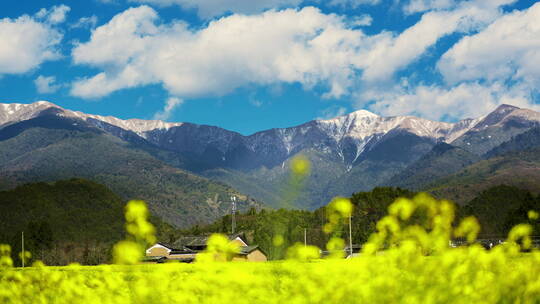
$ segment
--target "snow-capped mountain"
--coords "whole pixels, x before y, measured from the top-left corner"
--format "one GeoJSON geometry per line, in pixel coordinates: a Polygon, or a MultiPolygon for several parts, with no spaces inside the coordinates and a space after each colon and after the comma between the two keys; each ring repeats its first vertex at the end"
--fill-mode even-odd
{"type": "Polygon", "coordinates": [[[0,104],[0,127],[6,124],[30,119],[35,117],[40,113],[45,110],[52,107],[61,108],[54,104],[44,101],[41,101],[30,104],[11,103],[5,104],[0,104]]]}
{"type": "Polygon", "coordinates": [[[62,108],[48,101],[39,101],[34,103],[28,104],[13,103],[7,104],[0,104],[0,126],[10,123],[31,119],[39,115],[46,109],[55,108],[61,110],[58,115],[63,116],[82,119],[89,122],[92,121],[97,121],[106,123],[143,136],[145,132],[158,129],[169,129],[169,128],[182,125],[182,123],[170,123],[158,120],[150,120],[132,119],[124,120],[111,116],[104,116],[88,114],[77,111],[73,111],[62,108]]]}
{"type": "Polygon", "coordinates": [[[458,146],[475,154],[482,155],[501,144],[509,140],[513,137],[526,131],[531,128],[540,125],[540,113],[532,110],[524,109],[509,105],[502,105],[487,115],[461,136],[451,142],[453,145],[458,146]]]}
{"type": "Polygon", "coordinates": [[[360,110],[349,114],[326,120],[315,120],[295,127],[266,130],[247,136],[217,127],[182,123],[173,123],[156,120],[128,119],[124,120],[111,116],[94,115],[65,109],[46,101],[39,101],[31,104],[0,104],[0,126],[33,118],[49,108],[55,108],[60,111],[55,115],[81,119],[101,129],[115,127],[132,132],[154,144],[167,149],[180,151],[193,150],[197,153],[202,153],[210,146],[224,158],[239,145],[251,152],[267,155],[278,153],[286,157],[308,146],[318,147],[341,154],[340,145],[346,142],[355,146],[357,157],[365,150],[369,142],[371,147],[386,134],[394,130],[399,130],[438,142],[452,143],[468,132],[477,132],[509,123],[518,124],[520,121],[528,125],[540,122],[540,113],[504,104],[488,115],[474,119],[466,119],[455,123],[439,122],[411,116],[382,117],[365,110],[360,110]],[[326,143],[330,147],[323,147],[326,143]]]}
{"type": "Polygon", "coordinates": [[[452,144],[480,156],[516,135],[540,124],[540,112],[503,105],[487,115],[476,119],[466,119],[455,123],[439,122],[411,116],[382,117],[364,109],[328,120],[314,120],[295,127],[265,130],[248,136],[213,126],[134,119],[123,120],[115,117],[94,115],[68,110],[48,102],[41,101],[30,104],[0,104],[0,130],[5,126],[44,115],[52,115],[82,122],[86,126],[111,134],[155,154],[154,156],[174,165],[223,182],[272,205],[278,205],[280,188],[288,177],[288,160],[299,152],[309,156],[312,162],[312,174],[306,186],[308,193],[305,199],[309,203],[300,207],[313,208],[323,204],[334,195],[348,195],[355,191],[370,189],[401,171],[427,153],[438,143],[452,144]]]}
{"type": "Polygon", "coordinates": [[[0,126],[29,119],[37,116],[47,109],[54,108],[58,110],[56,115],[80,119],[96,127],[120,137],[127,131],[132,132],[158,147],[199,157],[204,155],[213,158],[210,162],[218,166],[247,167],[237,162],[259,160],[254,164],[246,166],[251,168],[263,165],[271,167],[281,163],[291,156],[306,148],[318,149],[351,164],[357,160],[361,154],[374,147],[392,131],[400,131],[436,142],[452,143],[464,135],[513,122],[524,121],[529,124],[540,122],[540,113],[534,111],[506,105],[501,106],[487,116],[474,119],[466,119],[455,123],[439,122],[411,116],[382,117],[365,110],[360,110],[349,114],[326,120],[315,120],[295,127],[266,130],[247,136],[217,127],[184,123],[171,123],[158,120],[150,120],[132,119],[124,120],[111,116],[94,115],[65,109],[46,101],[39,101],[31,104],[0,104],[0,126]],[[352,158],[344,156],[353,153],[352,158]],[[240,153],[242,157],[233,155],[240,153]]]}

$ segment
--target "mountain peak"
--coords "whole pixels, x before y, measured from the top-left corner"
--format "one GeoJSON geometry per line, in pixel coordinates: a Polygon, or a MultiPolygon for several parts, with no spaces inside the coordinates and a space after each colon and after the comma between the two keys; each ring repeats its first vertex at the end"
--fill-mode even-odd
{"type": "Polygon", "coordinates": [[[506,122],[510,119],[522,119],[539,122],[540,120],[540,113],[532,110],[527,109],[523,109],[518,107],[506,104],[501,104],[503,105],[498,106],[494,111],[490,113],[473,128],[475,129],[479,129],[502,124],[506,122]]]}
{"type": "Polygon", "coordinates": [[[325,119],[317,119],[317,121],[327,122],[342,121],[348,121],[354,119],[369,117],[374,118],[380,117],[380,116],[364,109],[362,109],[346,114],[340,115],[338,116],[325,119]]]}
{"type": "Polygon", "coordinates": [[[44,110],[51,108],[56,108],[61,109],[60,107],[52,103],[45,101],[39,101],[30,104],[12,103],[0,104],[0,125],[3,125],[7,123],[30,119],[34,117],[44,110]]]}
{"type": "Polygon", "coordinates": [[[378,115],[364,109],[360,109],[360,110],[355,111],[344,116],[366,117],[379,117],[378,115]]]}
{"type": "Polygon", "coordinates": [[[44,106],[55,107],[60,108],[59,106],[55,104],[48,101],[42,100],[40,101],[39,101],[32,103],[32,105],[39,106],[44,106]]]}
{"type": "Polygon", "coordinates": [[[502,113],[511,111],[520,109],[521,108],[512,105],[506,104],[501,104],[493,111],[495,112],[502,113]]]}

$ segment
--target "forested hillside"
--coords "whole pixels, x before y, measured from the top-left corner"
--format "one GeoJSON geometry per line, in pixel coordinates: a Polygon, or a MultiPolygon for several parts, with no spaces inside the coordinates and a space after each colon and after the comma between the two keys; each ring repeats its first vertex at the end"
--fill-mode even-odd
{"type": "MultiPolygon", "coordinates": [[[[323,232],[323,227],[327,220],[325,213],[325,206],[312,212],[306,211],[281,209],[277,210],[263,210],[257,213],[254,209],[236,216],[237,230],[246,233],[248,240],[260,246],[272,259],[281,258],[285,255],[285,249],[297,242],[304,243],[304,231],[308,243],[324,249],[330,237],[323,232]]],[[[519,223],[528,222],[527,214],[529,210],[540,211],[540,197],[529,192],[515,187],[501,185],[490,188],[463,206],[456,205],[456,223],[461,219],[467,216],[474,216],[478,218],[481,225],[480,237],[497,236],[504,236],[508,233],[510,228],[519,223]]],[[[377,187],[371,191],[354,193],[350,199],[354,206],[352,221],[353,244],[362,244],[366,242],[371,234],[376,231],[376,222],[387,214],[388,206],[399,197],[413,197],[416,193],[401,188],[377,187]]],[[[202,226],[196,226],[190,229],[180,231],[179,235],[194,235],[207,234],[215,232],[231,233],[231,216],[227,215],[210,225],[202,226]]],[[[343,239],[348,239],[348,227],[345,222],[338,233],[343,239]]],[[[535,233],[540,235],[540,227],[537,223],[535,233]]]]}
{"type": "MultiPolygon", "coordinates": [[[[25,250],[29,251],[37,258],[54,265],[75,262],[90,264],[107,262],[110,258],[110,248],[112,244],[125,237],[124,216],[124,207],[126,202],[106,187],[90,181],[81,179],[72,179],[49,183],[36,183],[23,185],[8,191],[0,191],[0,243],[6,243],[12,245],[14,257],[21,251],[22,231],[25,235],[25,250]]],[[[169,225],[162,222],[158,217],[152,216],[151,220],[157,228],[158,236],[165,239],[174,229],[169,225]]]]}
{"type": "Polygon", "coordinates": [[[169,165],[152,156],[148,151],[153,147],[142,139],[136,142],[127,142],[117,137],[104,132],[80,120],[46,114],[32,119],[4,127],[0,131],[0,190],[11,189],[21,184],[35,182],[53,182],[58,180],[74,178],[84,178],[107,186],[123,199],[142,199],[146,201],[153,213],[159,216],[165,221],[178,227],[188,227],[197,223],[207,223],[224,214],[230,207],[230,195],[237,195],[239,209],[244,210],[251,206],[261,207],[255,201],[222,183],[212,181],[169,165]]]}

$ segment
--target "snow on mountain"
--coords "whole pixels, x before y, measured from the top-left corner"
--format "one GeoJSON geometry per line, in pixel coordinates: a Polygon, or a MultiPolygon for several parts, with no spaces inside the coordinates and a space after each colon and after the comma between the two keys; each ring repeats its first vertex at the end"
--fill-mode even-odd
{"type": "Polygon", "coordinates": [[[382,117],[365,110],[360,110],[350,114],[327,120],[318,120],[317,122],[333,136],[337,140],[347,137],[362,140],[375,134],[384,134],[392,130],[397,128],[405,130],[422,137],[428,137],[441,140],[445,142],[449,143],[467,131],[482,119],[467,119],[454,123],[439,122],[411,116],[382,117]]]}
{"type": "Polygon", "coordinates": [[[500,126],[505,124],[512,120],[517,121],[540,122],[540,113],[532,110],[519,108],[514,106],[503,104],[496,109],[492,112],[481,119],[470,129],[477,131],[487,128],[487,127],[500,126]]]}
{"type": "Polygon", "coordinates": [[[30,104],[22,104],[18,103],[2,104],[0,102],[0,126],[12,122],[17,122],[30,119],[34,117],[39,113],[44,110],[52,107],[61,108],[54,104],[46,101],[40,101],[30,104]]]}
{"type": "Polygon", "coordinates": [[[124,120],[111,116],[104,116],[88,114],[76,111],[67,110],[47,101],[39,101],[29,104],[12,103],[10,104],[0,104],[0,126],[12,122],[17,122],[30,119],[36,117],[43,111],[49,108],[56,108],[62,111],[59,115],[81,119],[96,125],[96,121],[106,123],[126,130],[135,132],[139,135],[144,137],[145,132],[158,129],[169,129],[176,126],[181,126],[183,123],[170,123],[157,120],[150,120],[132,119],[124,120]]]}
{"type": "Polygon", "coordinates": [[[111,116],[105,116],[86,114],[78,111],[74,111],[64,110],[69,116],[79,118],[87,121],[92,123],[92,120],[104,122],[111,125],[116,126],[125,130],[132,131],[141,136],[146,138],[146,132],[154,130],[167,130],[173,127],[181,126],[184,123],[170,123],[159,120],[152,120],[132,119],[124,120],[111,116]]]}
{"type": "Polygon", "coordinates": [[[159,146],[174,150],[186,148],[186,142],[183,138],[190,137],[192,141],[188,146],[198,146],[202,152],[209,143],[224,154],[240,143],[256,154],[288,156],[307,146],[316,146],[324,150],[333,151],[339,154],[343,152],[344,146],[355,145],[356,154],[355,160],[364,150],[367,144],[394,130],[403,130],[424,138],[451,143],[469,131],[499,125],[511,120],[519,119],[540,122],[540,113],[507,105],[500,106],[489,115],[475,119],[466,119],[455,123],[439,122],[411,116],[383,117],[365,110],[356,111],[349,114],[326,120],[315,120],[296,127],[266,130],[247,136],[215,127],[187,124],[184,133],[174,127],[182,127],[184,123],[171,123],[155,120],[128,119],[124,120],[115,117],[88,114],[77,111],[67,110],[47,101],[41,101],[30,104],[0,104],[0,126],[12,122],[16,122],[32,118],[48,108],[56,108],[62,110],[58,115],[82,119],[106,131],[106,124],[133,132],[159,146]],[[335,144],[328,146],[328,139],[335,144]]]}

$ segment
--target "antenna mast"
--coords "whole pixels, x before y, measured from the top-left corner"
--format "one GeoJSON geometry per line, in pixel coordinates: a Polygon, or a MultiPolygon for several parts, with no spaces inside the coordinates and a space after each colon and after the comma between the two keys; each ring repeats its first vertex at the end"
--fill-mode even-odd
{"type": "Polygon", "coordinates": [[[232,234],[236,233],[235,232],[236,226],[236,221],[235,217],[236,211],[236,198],[235,196],[231,196],[232,206],[232,234]]]}

